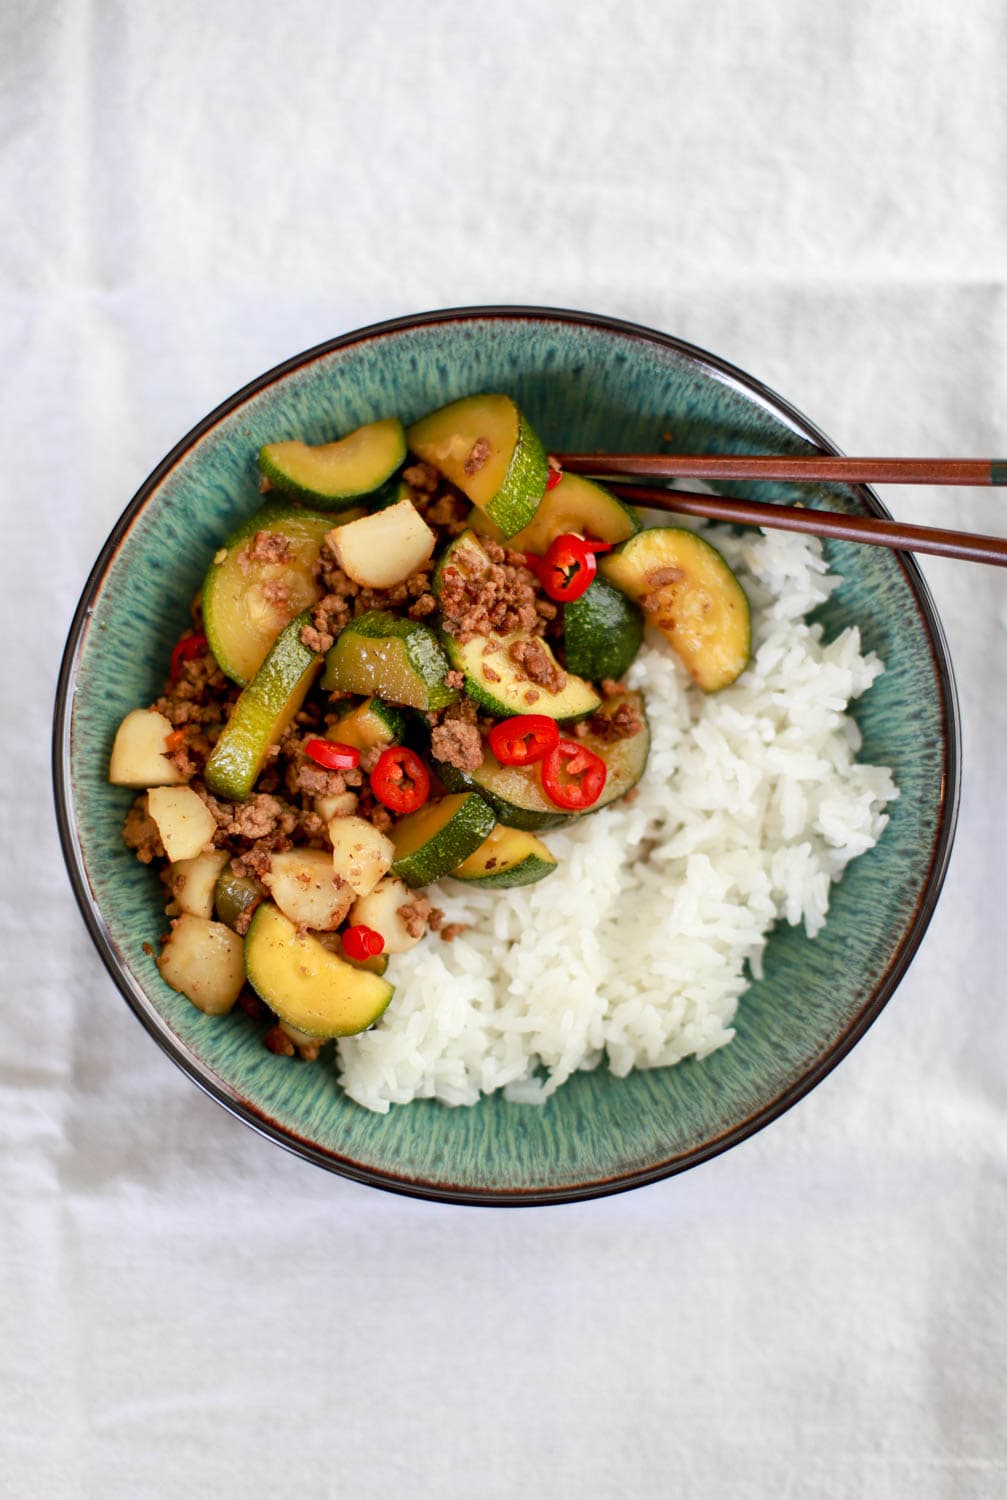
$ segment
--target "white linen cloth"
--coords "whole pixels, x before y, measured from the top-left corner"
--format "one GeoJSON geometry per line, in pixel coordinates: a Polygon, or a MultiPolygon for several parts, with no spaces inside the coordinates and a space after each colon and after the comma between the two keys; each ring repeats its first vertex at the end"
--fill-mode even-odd
{"type": "MultiPolygon", "coordinates": [[[[1007,1066],[1004,773],[1007,575],[967,564],[925,562],[958,667],[967,757],[957,849],[938,914],[908,978],[864,1042],[809,1098],[746,1145],[678,1179],[602,1202],[518,1212],[452,1208],[389,1196],[320,1172],[263,1141],[200,1094],[133,1021],[91,948],[61,865],[50,806],[47,745],[57,660],[76,598],[102,540],[139,482],[188,426],[243,382],[300,348],[385,315],[483,301],[581,307],[631,318],[694,340],[751,370],[807,411],[849,453],[1002,455],[1007,452],[1004,8],[997,0],[843,0],[512,0],[507,4],[212,0],[9,0],[0,10],[3,561],[3,1000],[0,1027],[0,1495],[20,1497],[606,1497],[989,1497],[1007,1493],[1005,1249],[1007,1242],[1007,1066]]],[[[903,517],[1007,534],[998,493],[888,489],[884,498],[903,517]]]]}

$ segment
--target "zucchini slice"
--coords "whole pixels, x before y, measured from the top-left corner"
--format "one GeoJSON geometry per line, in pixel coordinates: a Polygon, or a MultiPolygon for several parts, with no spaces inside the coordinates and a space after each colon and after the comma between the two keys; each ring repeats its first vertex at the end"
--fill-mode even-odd
{"type": "Polygon", "coordinates": [[[448,796],[409,815],[396,824],[391,836],[395,852],[391,873],[414,887],[428,884],[450,872],[477,850],[491,832],[496,820],[490,807],[474,792],[464,792],[448,796]]]}
{"type": "MultiPolygon", "coordinates": [[[[323,540],[335,523],[331,515],[274,502],[255,511],[228,539],[205,575],[202,591],[204,625],[211,650],[223,673],[243,687],[251,680],[280,631],[292,617],[315,604],[322,592],[313,575],[323,540]],[[260,531],[283,539],[287,546],[286,556],[276,561],[252,560],[246,553],[260,531]]],[[[338,524],[357,517],[347,513],[338,524]]]]}
{"type": "Polygon", "coordinates": [[[406,716],[395,706],[372,696],[343,716],[327,731],[327,737],[336,742],[346,744],[361,751],[377,747],[385,748],[394,743],[401,743],[406,732],[406,716]]]}
{"type": "Polygon", "coordinates": [[[594,681],[621,678],[634,660],[643,638],[644,620],[640,609],[621,592],[597,576],[582,596],[564,606],[564,640],[566,664],[569,671],[594,681]]]}
{"type": "Polygon", "coordinates": [[[290,441],[267,444],[260,449],[258,457],[259,469],[277,489],[328,510],[344,509],[356,500],[377,490],[401,467],[407,453],[404,429],[398,418],[389,418],[362,426],[338,441],[312,446],[300,441],[290,441]]]}
{"type": "Polygon", "coordinates": [[[244,946],[245,971],[250,984],[278,1017],[298,1030],[318,1039],[357,1034],[373,1025],[386,1008],[395,990],[381,976],[350,965],[310,935],[298,936],[297,928],[269,901],[258,907],[249,927],[244,946]]]}
{"type": "Polygon", "coordinates": [[[502,718],[533,712],[561,721],[570,721],[586,717],[597,709],[601,701],[592,686],[573,673],[567,673],[565,686],[558,692],[549,691],[544,685],[532,682],[508,653],[516,646],[535,642],[552,667],[558,667],[550,647],[544,640],[519,632],[508,636],[476,637],[464,644],[445,635],[444,644],[452,666],[465,674],[465,693],[489,714],[502,718]]]}
{"type": "Polygon", "coordinates": [[[499,394],[477,394],[446,405],[412,425],[406,433],[409,448],[423,460],[434,466],[495,524],[506,539],[531,523],[544,494],[548,477],[548,462],[541,442],[510,397],[499,394]]]}
{"type": "Polygon", "coordinates": [[[434,759],[433,765],[444,785],[454,791],[466,788],[476,791],[493,809],[501,823],[520,830],[536,831],[564,825],[579,816],[588,816],[624,796],[641,778],[648,758],[650,742],[642,695],[628,692],[605,701],[598,713],[605,716],[613,714],[622,702],[629,702],[643,721],[645,726],[638,734],[622,740],[609,740],[589,730],[582,741],[605,761],[607,769],[605,786],[597,802],[580,814],[573,814],[557,808],[543,791],[539,766],[502,766],[488,749],[481,766],[468,773],[434,759]]]}
{"type": "Polygon", "coordinates": [[[204,775],[206,786],[213,794],[234,800],[242,800],[249,795],[265,761],[270,746],[278,740],[301,706],[324,660],[302,644],[299,634],[310,617],[305,613],[294,618],[282,631],[249,685],[242,692],[233,708],[229,719],[206,764],[204,775]]]}
{"type": "Polygon", "coordinates": [[[433,631],[421,623],[380,610],[372,610],[360,616],[346,626],[326,655],[322,687],[327,690],[337,689],[366,696],[373,695],[388,701],[426,711],[446,706],[457,699],[458,692],[444,683],[451,666],[433,631]]]}
{"type": "Polygon", "coordinates": [[[750,608],[746,594],[721,554],[702,537],[683,528],[653,527],[639,533],[599,561],[599,568],[607,579],[642,607],[649,621],[658,627],[697,684],[706,692],[715,692],[735,681],[748,664],[751,648],[750,608]]]}
{"type": "MultiPolygon", "coordinates": [[[[533,637],[525,633],[514,633],[508,636],[475,637],[463,645],[445,632],[443,640],[451,665],[465,675],[465,688],[468,695],[491,715],[506,717],[533,711],[562,721],[585,717],[598,707],[600,700],[591,685],[570,672],[563,689],[557,694],[531,681],[509,654],[513,646],[532,642],[533,637]]],[[[435,572],[432,586],[439,598],[448,570],[455,569],[467,580],[477,580],[490,568],[490,559],[476,534],[469,529],[457,537],[446,550],[435,572]]],[[[535,637],[535,641],[551,668],[558,669],[553,653],[545,641],[535,637]]]]}
{"type": "MultiPolygon", "coordinates": [[[[519,551],[544,554],[552,540],[565,533],[572,533],[617,545],[638,532],[641,524],[636,511],[598,484],[579,475],[565,472],[557,485],[546,492],[531,523],[510,539],[508,545],[519,551]]],[[[484,524],[479,515],[473,520],[476,528],[501,541],[500,535],[484,524]]]]}
{"type": "Polygon", "coordinates": [[[251,877],[235,875],[227,864],[218,875],[214,891],[214,909],[218,919],[233,930],[237,930],[239,920],[243,914],[252,910],[265,899],[265,889],[258,881],[251,877]]]}
{"type": "Polygon", "coordinates": [[[576,815],[558,808],[545,796],[536,766],[502,766],[487,748],[482,764],[473,771],[464,771],[432,757],[432,764],[444,786],[453,791],[475,790],[491,808],[501,823],[520,830],[537,831],[566,824],[572,821],[576,815]]]}
{"type": "Polygon", "coordinates": [[[529,885],[546,877],[556,869],[558,863],[546,846],[532,833],[498,825],[479,848],[450,873],[452,878],[487,888],[508,888],[529,885]]]}

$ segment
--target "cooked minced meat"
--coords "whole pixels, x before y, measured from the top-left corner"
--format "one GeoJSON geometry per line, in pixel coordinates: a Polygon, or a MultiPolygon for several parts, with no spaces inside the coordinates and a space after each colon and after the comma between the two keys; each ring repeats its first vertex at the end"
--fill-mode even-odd
{"type": "Polygon", "coordinates": [[[559,693],[566,687],[567,675],[550,656],[545,647],[537,640],[513,642],[508,649],[508,657],[530,681],[550,693],[559,693]]]}
{"type": "Polygon", "coordinates": [[[464,472],[469,476],[476,474],[484,467],[490,456],[492,451],[489,440],[484,436],[480,436],[475,441],[464,463],[464,472]]]}
{"type": "Polygon", "coordinates": [[[663,601],[662,590],[667,585],[681,581],[686,575],[681,568],[670,566],[651,568],[645,575],[645,581],[648,586],[649,592],[642,602],[642,608],[648,613],[658,609],[663,601]]]}
{"type": "Polygon", "coordinates": [[[281,534],[264,530],[256,533],[251,543],[242,549],[237,555],[237,561],[242,573],[247,575],[251,562],[269,563],[285,562],[290,555],[291,548],[289,540],[281,534]]]}
{"type": "Polygon", "coordinates": [[[610,713],[599,712],[590,719],[590,731],[597,739],[607,742],[612,742],[632,737],[641,732],[645,727],[643,718],[633,703],[629,701],[620,702],[610,713]]]}
{"type": "Polygon", "coordinates": [[[484,756],[482,738],[476,725],[455,719],[447,718],[433,729],[431,735],[431,747],[434,757],[463,771],[474,770],[480,766],[484,756]]]}
{"type": "Polygon", "coordinates": [[[142,793],[136,800],[126,815],[122,835],[127,847],[135,850],[138,860],[144,864],[150,864],[153,860],[165,857],[165,852],[157,827],[148,811],[146,793],[142,793]]]}
{"type": "Polygon", "coordinates": [[[463,644],[477,636],[494,634],[507,635],[518,632],[541,634],[545,615],[540,611],[536,580],[517,553],[509,552],[490,540],[482,544],[490,560],[489,567],[479,576],[467,579],[460,568],[448,563],[441,581],[440,603],[445,630],[463,644]]]}
{"type": "Polygon", "coordinates": [[[414,938],[420,938],[425,932],[434,909],[432,904],[426,896],[416,893],[412,900],[398,907],[398,914],[409,935],[414,938]]]}

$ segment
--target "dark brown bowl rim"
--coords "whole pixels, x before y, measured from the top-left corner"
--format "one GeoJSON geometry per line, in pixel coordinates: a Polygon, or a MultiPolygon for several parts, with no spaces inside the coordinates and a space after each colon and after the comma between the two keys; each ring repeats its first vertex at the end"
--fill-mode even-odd
{"type": "MultiPolygon", "coordinates": [[[[260,1134],[306,1160],[355,1181],[392,1192],[442,1202],[479,1206],[543,1206],[608,1196],[679,1174],[735,1146],[778,1118],[815,1087],[847,1055],[875,1021],[907,971],[933,915],[948,868],[957,820],[961,772],[960,723],[956,684],[944,630],[927,585],[912,554],[895,553],[916,602],[931,652],[942,714],[943,775],[937,825],[926,878],[916,909],[888,968],[854,1019],[827,1051],[797,1082],[727,1131],[700,1146],[640,1170],[568,1186],[507,1190],[438,1183],[378,1171],[326,1150],[275,1123],[231,1089],[188,1051],[149,1001],[143,1005],[125,977],[125,961],[118,952],[92,894],[76,833],[69,773],[71,716],[78,658],[95,601],[108,568],[141,510],[179,460],[227,415],[277,381],[338,349],[432,324],[493,319],[587,326],[636,341],[644,340],[673,350],[764,404],[824,452],[839,455],[841,451],[793,405],[741,369],[695,345],[647,327],[604,315],[544,307],[496,305],[442,309],[383,321],[330,339],[282,362],[239,389],[192,428],[141,484],[106,540],[84,586],[69,631],[57,682],[52,749],[54,794],[59,837],[73,890],[89,933],[107,969],[135,1015],[171,1059],[209,1096],[260,1134]]],[[[871,513],[887,518],[891,514],[871,488],[852,487],[871,513]]]]}

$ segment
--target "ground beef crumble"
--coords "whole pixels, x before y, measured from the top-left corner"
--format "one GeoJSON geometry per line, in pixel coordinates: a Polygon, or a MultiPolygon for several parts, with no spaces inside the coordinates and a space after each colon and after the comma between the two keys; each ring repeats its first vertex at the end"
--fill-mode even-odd
{"type": "Polygon", "coordinates": [[[157,827],[148,811],[146,793],[142,793],[135,801],[125,817],[122,836],[127,846],[135,851],[138,860],[146,865],[165,857],[165,852],[157,827]]]}
{"type": "Polygon", "coordinates": [[[559,693],[566,687],[567,674],[551,657],[546,648],[537,640],[513,642],[508,649],[508,657],[529,680],[550,693],[559,693]]]}
{"type": "Polygon", "coordinates": [[[445,630],[463,645],[477,636],[506,635],[518,632],[541,635],[546,621],[556,612],[552,603],[541,595],[537,581],[519,553],[509,551],[488,539],[483,539],[483,546],[490,560],[485,572],[479,572],[479,559],[472,553],[472,577],[467,576],[465,551],[445,568],[441,584],[440,604],[445,630]]]}
{"type": "Polygon", "coordinates": [[[432,913],[435,909],[429,899],[420,893],[416,893],[411,901],[405,903],[398,908],[398,915],[410,936],[414,938],[420,938],[426,930],[432,913]]]}
{"type": "Polygon", "coordinates": [[[667,602],[662,593],[665,586],[681,581],[685,576],[684,570],[674,566],[651,568],[644,576],[649,591],[642,601],[642,608],[647,613],[651,613],[660,608],[663,603],[667,602]]]}
{"type": "Polygon", "coordinates": [[[282,534],[263,530],[256,533],[251,543],[241,549],[237,555],[237,563],[243,574],[247,576],[251,563],[281,563],[287,560],[290,555],[291,549],[289,539],[282,534]]]}
{"type": "Polygon", "coordinates": [[[480,436],[475,441],[464,463],[464,471],[466,475],[471,476],[479,472],[485,465],[491,455],[492,450],[489,440],[484,436],[480,436]]]}
{"type": "Polygon", "coordinates": [[[633,702],[627,700],[620,703],[610,712],[598,712],[590,720],[590,732],[595,738],[604,742],[613,742],[633,737],[642,731],[645,726],[643,718],[633,702]]]}

